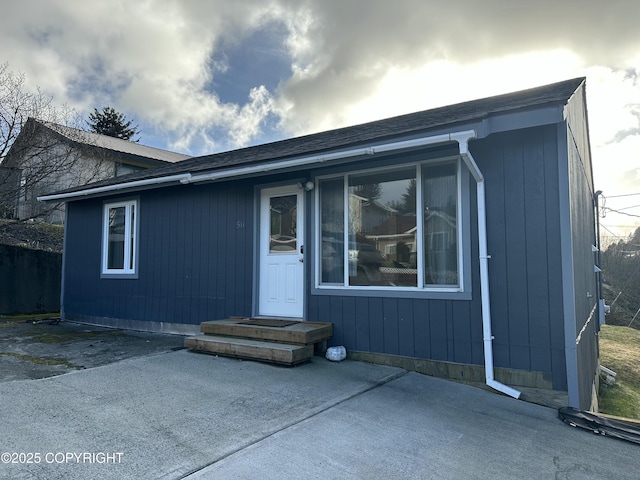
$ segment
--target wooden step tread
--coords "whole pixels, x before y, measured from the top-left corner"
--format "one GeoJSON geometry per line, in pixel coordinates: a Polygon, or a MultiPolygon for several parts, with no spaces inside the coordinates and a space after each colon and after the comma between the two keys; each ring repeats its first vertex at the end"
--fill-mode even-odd
{"type": "MultiPolygon", "coordinates": [[[[333,325],[329,323],[299,321],[283,322],[281,326],[269,326],[252,324],[247,321],[260,320],[242,317],[233,317],[225,320],[208,321],[201,323],[201,331],[206,334],[211,335],[237,337],[270,341],[298,345],[311,345],[329,339],[333,333],[333,325]]],[[[269,321],[278,319],[265,319],[269,321]]]]}
{"type": "Polygon", "coordinates": [[[294,365],[309,360],[313,355],[313,345],[295,345],[262,341],[251,339],[212,335],[207,334],[186,338],[184,343],[186,348],[197,351],[221,355],[288,365],[294,365]]]}

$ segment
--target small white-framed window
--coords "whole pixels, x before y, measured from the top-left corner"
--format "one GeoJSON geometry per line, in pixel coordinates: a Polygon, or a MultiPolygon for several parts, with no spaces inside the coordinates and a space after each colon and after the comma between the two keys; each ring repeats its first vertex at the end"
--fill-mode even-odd
{"type": "Polygon", "coordinates": [[[138,200],[130,200],[104,204],[103,221],[102,275],[123,275],[130,276],[136,274],[137,266],[137,234],[138,200]]]}

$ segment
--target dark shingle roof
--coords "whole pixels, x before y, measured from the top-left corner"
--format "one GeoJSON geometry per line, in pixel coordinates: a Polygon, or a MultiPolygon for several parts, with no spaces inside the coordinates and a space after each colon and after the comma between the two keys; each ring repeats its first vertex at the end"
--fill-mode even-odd
{"type": "Polygon", "coordinates": [[[567,101],[584,81],[585,77],[581,77],[540,87],[466,102],[371,122],[245,148],[215,154],[192,158],[163,167],[134,173],[129,175],[88,185],[84,187],[66,190],[58,193],[64,193],[127,182],[157,178],[186,173],[201,173],[231,167],[285,159],[329,151],[417,133],[460,123],[480,120],[488,116],[502,112],[523,110],[567,101]]]}

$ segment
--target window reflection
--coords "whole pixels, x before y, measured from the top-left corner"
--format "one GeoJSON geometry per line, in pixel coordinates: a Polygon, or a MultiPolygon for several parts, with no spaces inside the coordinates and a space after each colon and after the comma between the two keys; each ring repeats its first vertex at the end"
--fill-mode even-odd
{"type": "Polygon", "coordinates": [[[109,218],[108,231],[108,246],[107,269],[124,269],[125,241],[125,207],[110,208],[108,211],[109,218]]]}
{"type": "Polygon", "coordinates": [[[458,252],[457,229],[457,174],[455,165],[448,164],[423,168],[424,216],[425,284],[440,285],[458,285],[458,252]]]}
{"type": "Polygon", "coordinates": [[[354,175],[349,177],[349,242],[348,259],[349,285],[360,285],[417,286],[416,251],[416,189],[415,168],[405,170],[364,175],[354,175]]]}
{"type": "Polygon", "coordinates": [[[421,165],[419,176],[416,166],[363,174],[348,174],[342,177],[319,180],[321,248],[320,254],[321,264],[320,282],[324,285],[349,286],[417,287],[438,286],[446,287],[459,285],[458,202],[458,163],[421,165]]]}
{"type": "Polygon", "coordinates": [[[344,181],[341,177],[337,179],[325,180],[320,183],[321,239],[321,282],[327,284],[344,284],[344,181]]]}
{"type": "Polygon", "coordinates": [[[293,253],[297,252],[297,195],[289,195],[288,196],[272,197],[270,200],[270,240],[269,249],[270,253],[293,253]]]}

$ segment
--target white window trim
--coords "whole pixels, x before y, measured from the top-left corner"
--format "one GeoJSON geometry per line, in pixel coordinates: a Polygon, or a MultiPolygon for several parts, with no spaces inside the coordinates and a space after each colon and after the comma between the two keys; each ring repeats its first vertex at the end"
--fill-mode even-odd
{"type": "MultiPolygon", "coordinates": [[[[422,234],[417,235],[418,275],[418,286],[414,287],[364,286],[349,285],[348,268],[344,267],[344,281],[343,285],[321,283],[322,253],[322,247],[319,233],[322,228],[321,221],[320,202],[321,188],[315,189],[314,214],[315,231],[314,238],[314,286],[318,291],[355,292],[429,292],[451,294],[465,293],[464,244],[461,156],[457,155],[439,158],[428,161],[399,164],[371,169],[364,169],[320,176],[316,177],[316,185],[320,185],[321,180],[343,178],[344,183],[343,192],[347,192],[344,199],[344,245],[348,245],[348,177],[365,173],[396,170],[411,167],[416,167],[416,181],[417,211],[423,211],[424,199],[422,193],[422,167],[455,162],[457,179],[457,224],[458,258],[458,285],[424,285],[424,239],[422,234]]],[[[424,232],[424,219],[422,215],[417,215],[417,224],[418,232],[424,232]]],[[[348,248],[344,252],[344,266],[348,265],[348,248]]]]}
{"type": "Polygon", "coordinates": [[[138,199],[128,200],[103,204],[103,219],[101,272],[102,276],[112,278],[116,277],[133,278],[137,278],[138,246],[138,228],[140,213],[138,199]],[[109,222],[109,209],[125,207],[125,231],[124,236],[126,240],[133,236],[133,248],[130,241],[124,241],[124,268],[108,268],[109,222]],[[132,206],[134,209],[134,219],[132,223],[131,219],[131,212],[132,206]]]}

